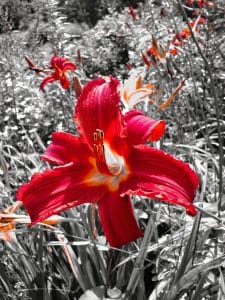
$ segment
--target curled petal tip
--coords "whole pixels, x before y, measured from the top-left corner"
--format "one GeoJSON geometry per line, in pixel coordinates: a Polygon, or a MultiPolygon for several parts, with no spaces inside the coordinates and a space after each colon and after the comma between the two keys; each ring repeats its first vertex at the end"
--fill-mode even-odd
{"type": "Polygon", "coordinates": [[[161,120],[155,120],[148,117],[144,115],[141,111],[137,110],[132,110],[125,114],[125,119],[127,123],[127,127],[128,139],[129,142],[134,145],[141,144],[145,144],[148,140],[153,142],[158,140],[161,138],[165,131],[166,125],[165,121],[161,120]]]}
{"type": "Polygon", "coordinates": [[[149,133],[149,137],[148,139],[152,142],[158,141],[164,134],[166,129],[166,122],[164,120],[160,120],[156,121],[154,119],[155,123],[155,124],[152,125],[150,135],[149,133]]]}
{"type": "Polygon", "coordinates": [[[191,216],[195,216],[197,214],[197,210],[195,206],[193,205],[191,205],[187,208],[186,209],[187,214],[191,216]]]}

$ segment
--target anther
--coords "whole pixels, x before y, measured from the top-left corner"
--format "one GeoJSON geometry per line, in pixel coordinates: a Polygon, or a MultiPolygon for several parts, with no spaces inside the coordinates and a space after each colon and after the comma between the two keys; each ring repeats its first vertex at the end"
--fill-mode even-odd
{"type": "Polygon", "coordinates": [[[101,130],[100,133],[100,137],[103,141],[104,139],[104,131],[101,130]]]}
{"type": "Polygon", "coordinates": [[[96,158],[96,164],[100,172],[106,175],[111,176],[116,176],[120,174],[122,170],[122,164],[120,163],[118,164],[112,160],[111,163],[109,158],[109,165],[107,164],[106,157],[107,147],[105,147],[104,142],[104,131],[100,129],[97,128],[93,134],[94,143],[93,144],[93,150],[95,154],[96,158]]]}
{"type": "Polygon", "coordinates": [[[94,132],[93,137],[94,141],[97,141],[97,134],[98,133],[94,132]]]}
{"type": "Polygon", "coordinates": [[[100,129],[97,128],[93,134],[93,138],[95,142],[98,142],[102,144],[104,140],[104,131],[100,129]]]}

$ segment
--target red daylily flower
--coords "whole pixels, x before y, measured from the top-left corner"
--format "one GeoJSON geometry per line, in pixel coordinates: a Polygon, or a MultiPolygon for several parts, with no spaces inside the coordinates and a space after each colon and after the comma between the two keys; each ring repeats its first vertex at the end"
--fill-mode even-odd
{"type": "Polygon", "coordinates": [[[75,206],[85,203],[97,203],[98,207],[100,220],[107,239],[111,246],[118,247],[136,239],[143,235],[137,223],[133,210],[130,195],[138,195],[183,206],[190,215],[196,215],[196,210],[193,201],[198,184],[198,178],[195,172],[185,163],[160,150],[144,145],[153,135],[155,140],[159,138],[164,131],[160,125],[157,133],[157,121],[149,119],[137,110],[132,110],[123,115],[119,106],[120,99],[117,91],[118,81],[111,77],[109,82],[99,78],[91,81],[83,89],[77,103],[74,116],[81,136],[76,136],[68,133],[60,132],[53,133],[52,142],[42,156],[45,161],[59,165],[53,169],[33,175],[31,181],[18,189],[17,198],[22,201],[31,218],[32,224],[39,222],[53,215],[75,206]]]}
{"type": "Polygon", "coordinates": [[[76,65],[68,60],[67,58],[61,57],[54,55],[51,60],[50,63],[52,69],[53,67],[54,71],[43,80],[40,86],[41,90],[44,90],[44,87],[49,83],[59,80],[61,85],[64,89],[68,89],[70,84],[66,73],[69,70],[73,71],[76,70],[76,65]]]}

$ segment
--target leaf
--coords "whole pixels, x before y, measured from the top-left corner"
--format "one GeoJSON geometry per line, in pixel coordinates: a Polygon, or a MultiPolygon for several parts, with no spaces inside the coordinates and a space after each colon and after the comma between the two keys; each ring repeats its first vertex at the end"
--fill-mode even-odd
{"type": "Polygon", "coordinates": [[[220,272],[219,281],[220,290],[219,291],[218,300],[222,299],[220,300],[224,299],[225,295],[225,288],[224,273],[223,275],[222,271],[220,267],[219,272],[220,272]]]}
{"type": "Polygon", "coordinates": [[[7,187],[8,188],[10,189],[9,172],[9,170],[8,165],[4,157],[1,157],[0,160],[0,166],[3,172],[4,179],[7,187]]]}
{"type": "Polygon", "coordinates": [[[198,214],[193,225],[193,227],[189,237],[189,239],[185,248],[181,263],[177,272],[176,276],[174,280],[174,284],[176,284],[184,274],[190,266],[187,266],[191,263],[189,262],[194,258],[195,252],[195,248],[196,240],[198,239],[199,225],[200,227],[201,217],[203,215],[199,214],[198,214]]]}
{"type": "Polygon", "coordinates": [[[182,277],[180,279],[169,291],[165,296],[163,300],[175,300],[178,294],[179,294],[183,291],[188,289],[191,288],[204,273],[210,271],[210,270],[219,268],[223,264],[225,256],[223,255],[213,259],[207,263],[198,265],[191,270],[182,277]]]}

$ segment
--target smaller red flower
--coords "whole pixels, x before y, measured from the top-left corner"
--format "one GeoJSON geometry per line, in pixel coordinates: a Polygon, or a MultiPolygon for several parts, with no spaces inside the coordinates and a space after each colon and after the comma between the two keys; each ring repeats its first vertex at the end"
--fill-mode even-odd
{"type": "Polygon", "coordinates": [[[69,70],[73,71],[76,70],[76,65],[68,60],[67,58],[61,57],[54,55],[51,60],[50,63],[52,69],[54,69],[54,71],[43,80],[40,86],[41,90],[44,90],[44,87],[49,83],[51,83],[59,80],[61,85],[64,89],[68,89],[70,84],[69,80],[67,76],[67,71],[69,70]]]}

